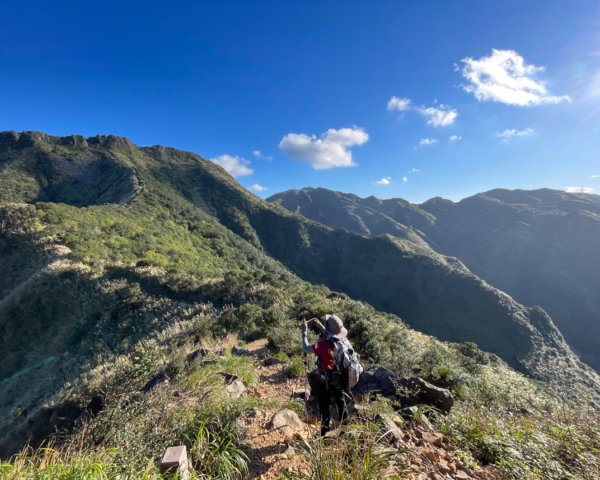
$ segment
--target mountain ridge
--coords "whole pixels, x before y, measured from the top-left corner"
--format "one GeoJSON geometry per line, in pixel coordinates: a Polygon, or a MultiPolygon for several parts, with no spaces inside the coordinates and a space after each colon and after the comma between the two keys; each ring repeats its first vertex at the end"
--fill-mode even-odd
{"type": "MultiPolygon", "coordinates": [[[[600,233],[600,196],[541,189],[531,191],[496,189],[454,202],[436,197],[418,206],[399,199],[377,200],[318,189],[308,189],[285,192],[271,196],[269,200],[311,218],[361,234],[374,235],[381,232],[356,230],[353,217],[359,210],[355,209],[348,213],[342,199],[348,199],[355,204],[365,205],[372,210],[367,221],[379,225],[389,225],[389,219],[400,224],[406,229],[412,229],[437,252],[458,257],[475,273],[527,305],[541,305],[557,320],[559,327],[584,360],[598,368],[598,344],[591,340],[600,336],[600,326],[596,320],[600,314],[600,305],[594,292],[600,287],[600,281],[597,274],[600,264],[600,257],[595,253],[594,240],[600,233]],[[581,317],[580,324],[569,319],[581,317]],[[336,211],[337,217],[331,218],[331,211],[336,211]],[[310,201],[304,201],[303,196],[311,196],[310,201]]],[[[393,234],[393,230],[388,228],[383,232],[393,234]]]]}
{"type": "MultiPolygon", "coordinates": [[[[8,282],[0,286],[0,329],[4,358],[0,372],[4,380],[54,354],[56,372],[48,377],[46,366],[27,375],[40,380],[39,389],[45,389],[65,371],[66,379],[79,375],[82,359],[108,351],[122,351],[134,340],[166,325],[174,313],[208,299],[217,308],[243,304],[243,297],[222,295],[247,276],[250,286],[262,276],[276,282],[296,282],[294,276],[338,290],[402,316],[403,320],[431,334],[444,321],[451,341],[472,340],[471,332],[481,336],[482,346],[500,355],[512,366],[535,377],[563,386],[571,385],[574,397],[581,388],[600,393],[600,381],[576,360],[545,312],[524,307],[471,274],[460,261],[434,252],[428,245],[387,235],[373,239],[333,229],[266,202],[239,186],[222,168],[192,153],[159,146],[139,148],[121,137],[53,137],[37,133],[9,134],[0,134],[0,206],[0,255],[8,261],[0,263],[1,272],[8,282]],[[97,178],[81,177],[79,168],[101,157],[111,166],[100,170],[97,178]],[[137,188],[131,196],[133,183],[111,182],[113,164],[126,170],[125,178],[135,177],[137,188]],[[403,298],[402,312],[393,311],[390,296],[403,298]],[[35,343],[55,330],[52,342],[35,343]],[[11,295],[13,288],[24,281],[26,288],[11,295]],[[364,283],[375,287],[365,296],[364,283]]],[[[0,408],[14,408],[14,398],[22,398],[24,412],[40,391],[12,382],[0,408]]]]}

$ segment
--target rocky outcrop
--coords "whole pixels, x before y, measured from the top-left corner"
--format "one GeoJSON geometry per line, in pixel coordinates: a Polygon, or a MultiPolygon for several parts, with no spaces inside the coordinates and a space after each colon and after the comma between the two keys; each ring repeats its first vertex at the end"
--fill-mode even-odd
{"type": "Polygon", "coordinates": [[[418,377],[412,377],[406,378],[397,376],[391,371],[379,366],[371,366],[363,372],[358,383],[352,390],[353,394],[357,397],[367,397],[379,394],[391,399],[399,408],[403,408],[418,405],[430,405],[446,413],[450,411],[454,403],[454,398],[450,391],[436,386],[418,377]]]}

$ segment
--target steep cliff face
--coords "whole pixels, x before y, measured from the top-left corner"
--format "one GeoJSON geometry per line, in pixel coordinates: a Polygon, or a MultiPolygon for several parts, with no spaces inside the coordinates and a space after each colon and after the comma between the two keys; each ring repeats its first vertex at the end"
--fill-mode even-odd
{"type": "Polygon", "coordinates": [[[548,312],[567,340],[584,361],[600,370],[600,295],[600,253],[596,246],[600,235],[600,196],[568,193],[550,190],[523,191],[495,190],[470,197],[456,203],[439,198],[432,199],[421,205],[413,205],[401,199],[380,200],[372,197],[362,199],[354,195],[318,189],[306,189],[273,195],[269,200],[328,225],[366,235],[388,234],[410,239],[410,230],[436,251],[459,258],[472,272],[525,305],[539,305],[548,312]],[[372,219],[378,219],[377,228],[367,228],[375,223],[372,219]]]}

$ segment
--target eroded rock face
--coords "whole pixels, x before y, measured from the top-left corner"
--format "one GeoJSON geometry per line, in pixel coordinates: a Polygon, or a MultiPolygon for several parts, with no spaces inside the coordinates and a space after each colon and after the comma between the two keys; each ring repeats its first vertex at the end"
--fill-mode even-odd
{"type": "Polygon", "coordinates": [[[436,386],[418,377],[398,377],[389,370],[379,366],[371,366],[363,372],[358,383],[352,390],[353,394],[361,397],[379,394],[391,399],[398,403],[400,407],[407,407],[421,404],[430,405],[444,412],[449,412],[454,403],[454,398],[450,391],[436,386]]]}

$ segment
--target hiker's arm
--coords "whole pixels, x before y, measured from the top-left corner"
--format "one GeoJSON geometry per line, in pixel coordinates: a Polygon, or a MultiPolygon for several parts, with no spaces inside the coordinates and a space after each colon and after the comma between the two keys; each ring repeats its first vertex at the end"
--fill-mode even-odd
{"type": "Polygon", "coordinates": [[[308,321],[308,324],[316,326],[320,332],[323,336],[326,336],[326,330],[322,323],[316,318],[313,318],[308,321]]]}
{"type": "Polygon", "coordinates": [[[314,353],[314,351],[313,346],[309,344],[307,333],[307,323],[305,320],[302,324],[301,328],[302,338],[302,350],[306,353],[314,353]]]}

